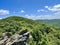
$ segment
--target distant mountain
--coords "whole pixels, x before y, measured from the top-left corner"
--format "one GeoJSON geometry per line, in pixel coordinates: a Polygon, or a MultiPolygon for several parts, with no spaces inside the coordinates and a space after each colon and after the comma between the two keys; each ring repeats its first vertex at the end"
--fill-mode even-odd
{"type": "MultiPolygon", "coordinates": [[[[13,36],[13,35],[21,33],[22,31],[27,30],[30,34],[31,35],[31,38],[28,40],[28,42],[27,42],[29,45],[60,45],[60,29],[57,29],[53,26],[47,24],[49,21],[43,20],[43,21],[42,20],[36,21],[36,20],[31,20],[31,19],[23,18],[23,17],[19,17],[19,16],[12,16],[12,17],[8,17],[4,19],[0,19],[0,42],[3,39],[3,36],[2,35],[4,33],[8,32],[8,36],[10,40],[11,36],[13,36]],[[42,22],[45,22],[45,23],[42,22]],[[46,23],[46,24],[45,24],[46,23]]],[[[52,22],[50,21],[51,24],[52,24],[52,22],[56,21],[55,22],[57,22],[57,20],[52,21],[52,22]]],[[[55,24],[53,23],[53,24],[55,24]]],[[[57,23],[58,24],[58,23],[57,23]]],[[[5,41],[6,42],[6,41],[5,41]]],[[[5,44],[5,43],[4,43],[5,44]]]]}
{"type": "Polygon", "coordinates": [[[51,20],[39,20],[37,21],[41,21],[47,24],[60,27],[60,19],[53,19],[51,20]]]}

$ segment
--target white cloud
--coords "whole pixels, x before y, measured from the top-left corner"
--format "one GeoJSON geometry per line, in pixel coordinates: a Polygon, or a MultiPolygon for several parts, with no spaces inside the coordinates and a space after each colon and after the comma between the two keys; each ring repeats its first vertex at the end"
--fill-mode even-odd
{"type": "Polygon", "coordinates": [[[1,17],[0,19],[2,19],[1,17]]]}
{"type": "Polygon", "coordinates": [[[27,18],[36,20],[39,19],[60,19],[60,15],[25,15],[27,18]]]}
{"type": "Polygon", "coordinates": [[[47,6],[45,6],[45,8],[50,8],[47,6]]]}
{"type": "Polygon", "coordinates": [[[5,15],[10,13],[8,12],[10,11],[1,9],[0,12],[1,15],[5,15]]]}
{"type": "Polygon", "coordinates": [[[60,4],[55,5],[50,7],[48,6],[46,6],[44,7],[51,11],[60,11],[60,4]]]}
{"type": "Polygon", "coordinates": [[[53,14],[57,15],[60,15],[60,11],[56,12],[53,14]]]}
{"type": "Polygon", "coordinates": [[[53,6],[45,6],[46,9],[48,9],[48,10],[43,10],[43,9],[37,10],[37,12],[44,12],[49,10],[50,11],[52,12],[52,14],[47,13],[48,15],[28,15],[29,14],[25,15],[27,18],[29,18],[29,19],[34,19],[34,20],[37,20],[37,19],[60,19],[60,4],[58,4],[53,6]],[[53,12],[52,12],[53,11],[53,12]]]}
{"type": "Polygon", "coordinates": [[[26,14],[25,16],[28,17],[30,15],[26,14]]]}
{"type": "Polygon", "coordinates": [[[60,4],[58,4],[53,6],[48,7],[50,6],[45,6],[45,9],[46,7],[49,11],[53,11],[55,13],[51,14],[51,17],[49,14],[49,18],[53,19],[51,18],[56,19],[60,19],[60,4]]]}
{"type": "Polygon", "coordinates": [[[42,12],[46,10],[40,9],[38,9],[37,12],[42,12]]]}
{"type": "Polygon", "coordinates": [[[26,11],[22,10],[19,12],[23,13],[26,11]]]}

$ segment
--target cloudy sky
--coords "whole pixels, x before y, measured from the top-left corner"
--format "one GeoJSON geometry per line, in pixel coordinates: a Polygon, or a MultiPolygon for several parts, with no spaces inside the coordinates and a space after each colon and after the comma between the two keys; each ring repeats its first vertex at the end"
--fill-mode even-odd
{"type": "Polygon", "coordinates": [[[3,18],[10,16],[19,16],[28,18],[36,20],[34,19],[60,19],[60,0],[0,0],[0,19],[3,18]]]}

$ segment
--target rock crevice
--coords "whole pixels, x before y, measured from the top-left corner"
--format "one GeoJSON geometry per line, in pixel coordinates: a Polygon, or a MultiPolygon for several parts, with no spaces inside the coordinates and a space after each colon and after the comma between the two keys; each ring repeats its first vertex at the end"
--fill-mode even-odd
{"type": "Polygon", "coordinates": [[[7,35],[9,33],[5,32],[7,33],[3,33],[3,39],[0,40],[0,45],[28,45],[28,43],[27,43],[29,39],[30,34],[29,33],[29,32],[25,30],[21,32],[22,33],[12,35],[9,39],[7,35]]]}

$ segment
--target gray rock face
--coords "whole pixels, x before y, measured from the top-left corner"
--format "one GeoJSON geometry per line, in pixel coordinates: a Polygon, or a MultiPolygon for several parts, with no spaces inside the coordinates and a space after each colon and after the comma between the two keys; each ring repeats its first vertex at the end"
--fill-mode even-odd
{"type": "Polygon", "coordinates": [[[3,39],[0,40],[0,45],[28,45],[28,43],[27,43],[30,36],[29,32],[25,30],[21,32],[22,33],[12,35],[10,38],[8,38],[7,33],[8,32],[4,33],[3,34],[3,39]]]}

